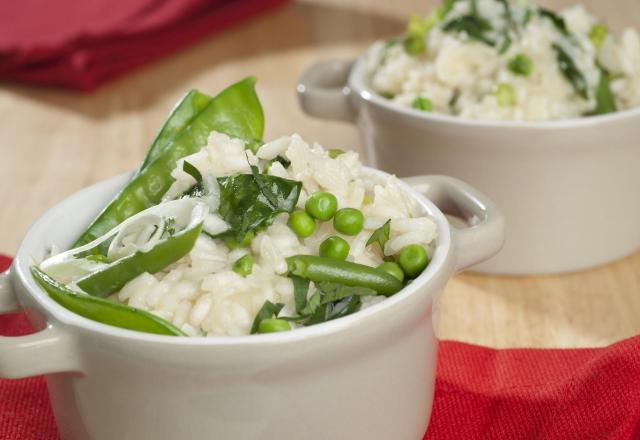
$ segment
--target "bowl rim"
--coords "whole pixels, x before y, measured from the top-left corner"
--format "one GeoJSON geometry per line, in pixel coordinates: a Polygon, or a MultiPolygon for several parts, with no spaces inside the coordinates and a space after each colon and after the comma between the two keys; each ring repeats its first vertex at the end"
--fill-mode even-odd
{"type": "Polygon", "coordinates": [[[608,114],[543,121],[523,121],[480,119],[472,119],[456,116],[423,111],[398,105],[383,97],[369,87],[367,77],[369,73],[366,65],[367,51],[354,62],[348,74],[347,88],[363,100],[390,112],[398,113],[407,118],[449,125],[498,130],[507,129],[515,130],[520,129],[525,129],[545,131],[563,129],[572,129],[600,125],[617,121],[640,117],[640,106],[608,114]]]}
{"type": "MultiPolygon", "coordinates": [[[[410,298],[421,293],[433,296],[438,292],[423,292],[427,285],[434,281],[445,271],[447,280],[453,272],[451,262],[452,244],[452,231],[444,214],[427,198],[404,182],[398,179],[399,186],[411,195],[418,203],[435,221],[438,229],[437,243],[432,259],[426,270],[413,282],[394,295],[379,303],[345,317],[316,325],[279,333],[233,336],[208,336],[180,337],[147,333],[115,327],[80,316],[58,304],[40,288],[32,277],[29,269],[34,259],[28,250],[35,246],[46,246],[46,243],[32,243],[34,232],[51,226],[52,220],[69,205],[79,200],[90,200],[94,193],[107,191],[117,187],[113,194],[117,193],[133,173],[124,173],[101,181],[75,192],[54,205],[41,215],[29,229],[19,248],[10,270],[14,283],[18,281],[33,300],[43,309],[47,319],[47,326],[57,325],[100,334],[109,337],[173,346],[262,346],[266,344],[288,344],[320,337],[333,335],[358,326],[384,311],[397,308],[410,298]]],[[[363,165],[364,174],[381,179],[390,178],[390,174],[363,165]]],[[[92,206],[90,201],[85,205],[92,206]]]]}

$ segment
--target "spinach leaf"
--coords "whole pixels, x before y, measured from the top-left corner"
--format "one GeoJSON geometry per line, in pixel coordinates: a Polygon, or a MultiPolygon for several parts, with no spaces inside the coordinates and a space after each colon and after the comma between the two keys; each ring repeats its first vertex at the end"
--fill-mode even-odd
{"type": "Polygon", "coordinates": [[[256,315],[251,328],[251,334],[257,333],[260,322],[266,319],[269,319],[278,315],[284,306],[284,304],[280,303],[275,304],[267,300],[263,305],[256,315]]]}
{"type": "Polygon", "coordinates": [[[549,19],[558,31],[565,36],[569,37],[571,35],[563,18],[553,12],[553,11],[543,8],[538,9],[538,14],[542,17],[549,19]]]}
{"type": "Polygon", "coordinates": [[[443,28],[445,32],[453,32],[466,33],[471,38],[491,46],[495,46],[495,42],[484,33],[492,30],[492,28],[488,21],[478,16],[470,15],[466,15],[454,19],[445,24],[443,28]]]}
{"type": "Polygon", "coordinates": [[[600,69],[600,77],[599,82],[595,91],[596,103],[596,107],[589,115],[599,115],[616,112],[617,108],[615,97],[610,88],[610,74],[603,69],[600,69]]]}
{"type": "Polygon", "coordinates": [[[310,282],[309,280],[292,274],[288,276],[292,280],[294,291],[294,298],[295,302],[296,312],[299,313],[306,307],[307,303],[307,295],[309,290],[310,282]]]}
{"type": "Polygon", "coordinates": [[[561,46],[555,43],[551,47],[556,51],[558,64],[563,75],[571,84],[578,95],[584,99],[588,99],[588,88],[586,80],[584,76],[577,67],[573,60],[564,50],[561,46]]]}
{"type": "Polygon", "coordinates": [[[367,241],[366,246],[370,245],[377,242],[380,246],[383,256],[384,254],[384,247],[390,236],[390,225],[391,219],[388,219],[382,226],[375,230],[367,241]]]}
{"type": "Polygon", "coordinates": [[[302,187],[301,182],[281,178],[274,176],[257,174],[257,167],[251,175],[244,174],[218,178],[220,189],[220,197],[219,216],[229,224],[231,229],[215,237],[227,237],[242,241],[246,234],[262,227],[269,226],[277,214],[286,212],[291,213],[295,207],[302,187]]]}
{"type": "Polygon", "coordinates": [[[376,291],[370,288],[354,286],[346,286],[341,284],[330,282],[321,282],[316,284],[318,289],[322,294],[321,304],[326,304],[341,300],[347,297],[356,296],[373,296],[378,295],[376,291]]]}

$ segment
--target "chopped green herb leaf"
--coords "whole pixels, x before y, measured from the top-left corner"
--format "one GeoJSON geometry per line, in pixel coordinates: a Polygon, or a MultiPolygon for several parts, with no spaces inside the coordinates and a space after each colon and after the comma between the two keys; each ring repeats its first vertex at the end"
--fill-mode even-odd
{"type": "Polygon", "coordinates": [[[384,247],[390,236],[390,225],[391,219],[389,219],[380,227],[374,231],[366,243],[366,247],[370,245],[377,242],[380,246],[383,256],[384,254],[384,247]]]}
{"type": "Polygon", "coordinates": [[[498,50],[499,54],[503,54],[507,52],[511,46],[512,42],[512,41],[511,37],[507,34],[505,33],[502,41],[498,50]]]}
{"type": "Polygon", "coordinates": [[[289,277],[292,281],[294,290],[294,296],[296,312],[300,314],[307,304],[307,297],[310,284],[310,280],[291,274],[289,277]]]}
{"type": "Polygon", "coordinates": [[[495,42],[484,33],[492,30],[491,26],[485,19],[472,15],[466,15],[455,19],[454,19],[445,24],[444,31],[451,32],[465,33],[470,38],[484,43],[490,46],[495,46],[495,42]]]}
{"type": "Polygon", "coordinates": [[[341,149],[329,149],[328,152],[328,156],[333,159],[334,159],[341,155],[345,153],[345,151],[341,149]]]}
{"type": "Polygon", "coordinates": [[[595,92],[596,103],[596,107],[590,115],[599,115],[616,112],[617,108],[615,97],[610,88],[610,77],[608,73],[601,68],[599,82],[595,92]]]}
{"type": "Polygon", "coordinates": [[[182,166],[183,171],[190,175],[192,177],[193,177],[196,182],[196,184],[202,184],[203,178],[203,177],[199,170],[193,165],[187,161],[183,161],[183,168],[182,166]]]}
{"type": "Polygon", "coordinates": [[[85,257],[86,260],[98,263],[108,263],[110,262],[106,255],[98,254],[93,254],[85,257]]]}
{"type": "Polygon", "coordinates": [[[251,254],[247,254],[235,261],[231,269],[236,273],[244,277],[251,275],[254,263],[254,259],[251,254]]]}
{"type": "Polygon", "coordinates": [[[263,305],[256,315],[252,325],[251,332],[249,333],[253,334],[257,333],[261,322],[266,319],[277,317],[280,312],[284,306],[284,304],[280,303],[275,304],[267,300],[263,305]]]}
{"type": "Polygon", "coordinates": [[[538,14],[542,17],[549,19],[558,31],[565,36],[570,36],[570,32],[569,32],[566,24],[564,19],[550,10],[543,8],[538,9],[538,14]]]}
{"type": "Polygon", "coordinates": [[[316,284],[319,291],[323,293],[321,304],[326,304],[341,300],[344,298],[352,296],[376,296],[377,292],[374,290],[366,287],[356,286],[348,286],[337,283],[329,282],[320,282],[316,284]]]}
{"type": "Polygon", "coordinates": [[[559,68],[564,76],[571,84],[578,95],[584,99],[588,99],[588,91],[586,79],[577,67],[573,60],[565,51],[561,46],[555,43],[551,47],[556,51],[559,68]]]}

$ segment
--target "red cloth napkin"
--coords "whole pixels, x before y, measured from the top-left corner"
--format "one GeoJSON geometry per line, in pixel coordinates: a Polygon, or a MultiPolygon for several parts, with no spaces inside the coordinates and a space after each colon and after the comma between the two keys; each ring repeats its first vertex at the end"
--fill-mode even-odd
{"type": "Polygon", "coordinates": [[[214,32],[220,31],[241,20],[288,1],[286,0],[35,0],[0,0],[0,78],[17,80],[47,85],[56,85],[88,91],[141,65],[173,52],[214,32]]]}
{"type": "MultiPolygon", "coordinates": [[[[521,349],[497,350],[450,341],[441,341],[438,362],[434,405],[430,425],[424,439],[434,440],[449,439],[577,439],[640,439],[640,335],[605,348],[560,350],[548,349],[521,349]]],[[[58,436],[44,381],[41,377],[17,380],[0,380],[0,440],[55,440],[58,436]]],[[[30,331],[30,326],[23,314],[0,316],[0,335],[24,335],[30,331]]],[[[0,271],[9,266],[10,259],[0,256],[0,271]]]]}

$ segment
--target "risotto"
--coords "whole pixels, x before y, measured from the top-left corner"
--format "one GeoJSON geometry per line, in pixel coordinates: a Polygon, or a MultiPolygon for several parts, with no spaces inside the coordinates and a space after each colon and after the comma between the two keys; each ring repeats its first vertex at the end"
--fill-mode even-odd
{"type": "MultiPolygon", "coordinates": [[[[132,180],[90,226],[71,250],[55,254],[33,269],[34,277],[52,297],[66,307],[95,320],[136,330],[179,335],[238,335],[283,331],[336,319],[379,302],[395,293],[427,267],[438,234],[434,221],[423,213],[416,201],[400,187],[396,178],[375,179],[365,173],[356,153],[324,149],[319,145],[306,143],[297,133],[262,143],[251,136],[239,137],[236,130],[204,129],[191,121],[184,135],[188,143],[177,137],[162,150],[152,150],[132,180]],[[196,138],[194,130],[202,131],[196,138]]],[[[259,120],[262,110],[254,104],[238,117],[244,121],[251,110],[259,120]]],[[[174,127],[179,113],[175,110],[165,127],[174,127]]],[[[251,95],[254,91],[245,84],[243,94],[251,95]]]]}
{"type": "Polygon", "coordinates": [[[405,38],[376,43],[368,52],[368,61],[372,89],[400,106],[475,119],[514,120],[552,120],[608,113],[640,105],[640,38],[636,30],[629,28],[616,35],[611,34],[605,25],[578,4],[557,14],[524,1],[512,2],[505,0],[445,0],[443,5],[426,18],[412,17],[405,38]]]}

